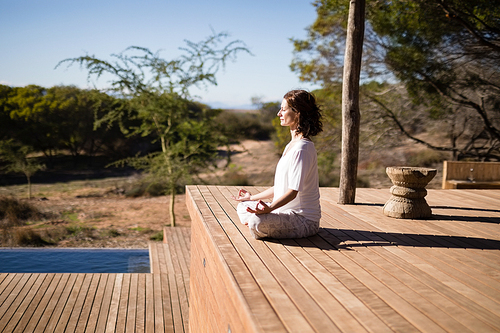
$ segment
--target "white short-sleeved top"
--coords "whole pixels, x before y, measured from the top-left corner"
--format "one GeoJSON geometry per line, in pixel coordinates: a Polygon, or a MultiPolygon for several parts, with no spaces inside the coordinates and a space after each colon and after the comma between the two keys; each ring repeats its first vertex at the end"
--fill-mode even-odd
{"type": "Polygon", "coordinates": [[[321,213],[318,175],[317,164],[317,153],[313,142],[307,139],[301,139],[287,151],[290,143],[285,148],[284,153],[277,165],[274,182],[274,201],[283,195],[289,189],[298,191],[297,197],[285,205],[275,210],[276,213],[296,213],[312,221],[319,221],[321,217],[321,213]]]}

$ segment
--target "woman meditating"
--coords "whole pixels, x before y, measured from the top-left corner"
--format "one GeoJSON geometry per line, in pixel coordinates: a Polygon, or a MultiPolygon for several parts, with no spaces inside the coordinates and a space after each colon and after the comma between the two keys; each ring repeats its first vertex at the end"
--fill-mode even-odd
{"type": "Polygon", "coordinates": [[[281,126],[289,126],[291,134],[291,140],[286,146],[282,156],[277,165],[274,181],[274,186],[260,193],[253,195],[244,189],[239,190],[237,197],[231,197],[239,202],[237,209],[241,222],[248,226],[251,234],[257,239],[266,238],[299,238],[311,236],[318,232],[321,213],[316,149],[310,138],[316,135],[322,131],[322,126],[320,110],[312,94],[303,90],[292,90],[285,95],[281,104],[281,108],[278,114],[281,126]],[[267,203],[262,200],[272,198],[272,203],[267,203]]]}

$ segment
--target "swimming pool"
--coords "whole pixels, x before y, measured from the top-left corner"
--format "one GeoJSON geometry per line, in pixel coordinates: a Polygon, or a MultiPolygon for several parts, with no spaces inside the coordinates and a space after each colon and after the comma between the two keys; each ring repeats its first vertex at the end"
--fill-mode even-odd
{"type": "Polygon", "coordinates": [[[7,249],[0,249],[0,272],[4,273],[150,273],[149,251],[146,249],[93,249],[85,248],[59,249],[19,248],[11,248],[7,249]]]}

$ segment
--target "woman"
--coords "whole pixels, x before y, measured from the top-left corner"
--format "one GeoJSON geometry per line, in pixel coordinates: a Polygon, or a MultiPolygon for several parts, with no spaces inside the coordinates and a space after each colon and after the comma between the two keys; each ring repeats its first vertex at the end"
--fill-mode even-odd
{"type": "Polygon", "coordinates": [[[291,135],[291,140],[286,147],[276,169],[274,181],[274,186],[258,194],[254,195],[243,189],[239,190],[238,195],[232,199],[239,201],[237,209],[241,222],[249,226],[250,232],[255,239],[268,238],[298,238],[311,236],[318,232],[321,213],[317,164],[317,155],[314,144],[310,138],[316,135],[322,131],[322,126],[320,110],[312,94],[303,90],[292,90],[285,95],[281,104],[281,108],[278,114],[281,126],[289,126],[291,135]],[[262,200],[272,198],[272,202],[268,204],[262,200]]]}

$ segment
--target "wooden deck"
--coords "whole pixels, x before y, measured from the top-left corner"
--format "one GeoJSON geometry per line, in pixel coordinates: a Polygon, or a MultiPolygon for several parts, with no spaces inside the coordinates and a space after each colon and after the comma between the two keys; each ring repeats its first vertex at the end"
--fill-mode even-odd
{"type": "Polygon", "coordinates": [[[0,332],[10,333],[15,332],[182,332],[188,332],[189,257],[190,230],[185,228],[166,228],[164,235],[165,244],[151,242],[150,249],[151,274],[22,274],[6,273],[0,274],[0,332]]]}
{"type": "MultiPolygon", "coordinates": [[[[189,186],[187,203],[192,219],[191,275],[190,284],[190,332],[500,332],[500,190],[430,190],[426,198],[433,211],[432,220],[398,220],[382,215],[382,206],[390,197],[389,190],[357,189],[357,205],[337,205],[338,188],[322,188],[321,195],[323,217],[319,234],[305,239],[257,241],[250,237],[247,227],[240,224],[235,209],[235,202],[227,198],[238,190],[233,187],[207,186],[189,186]]],[[[256,193],[264,188],[252,188],[256,193]]]]}

